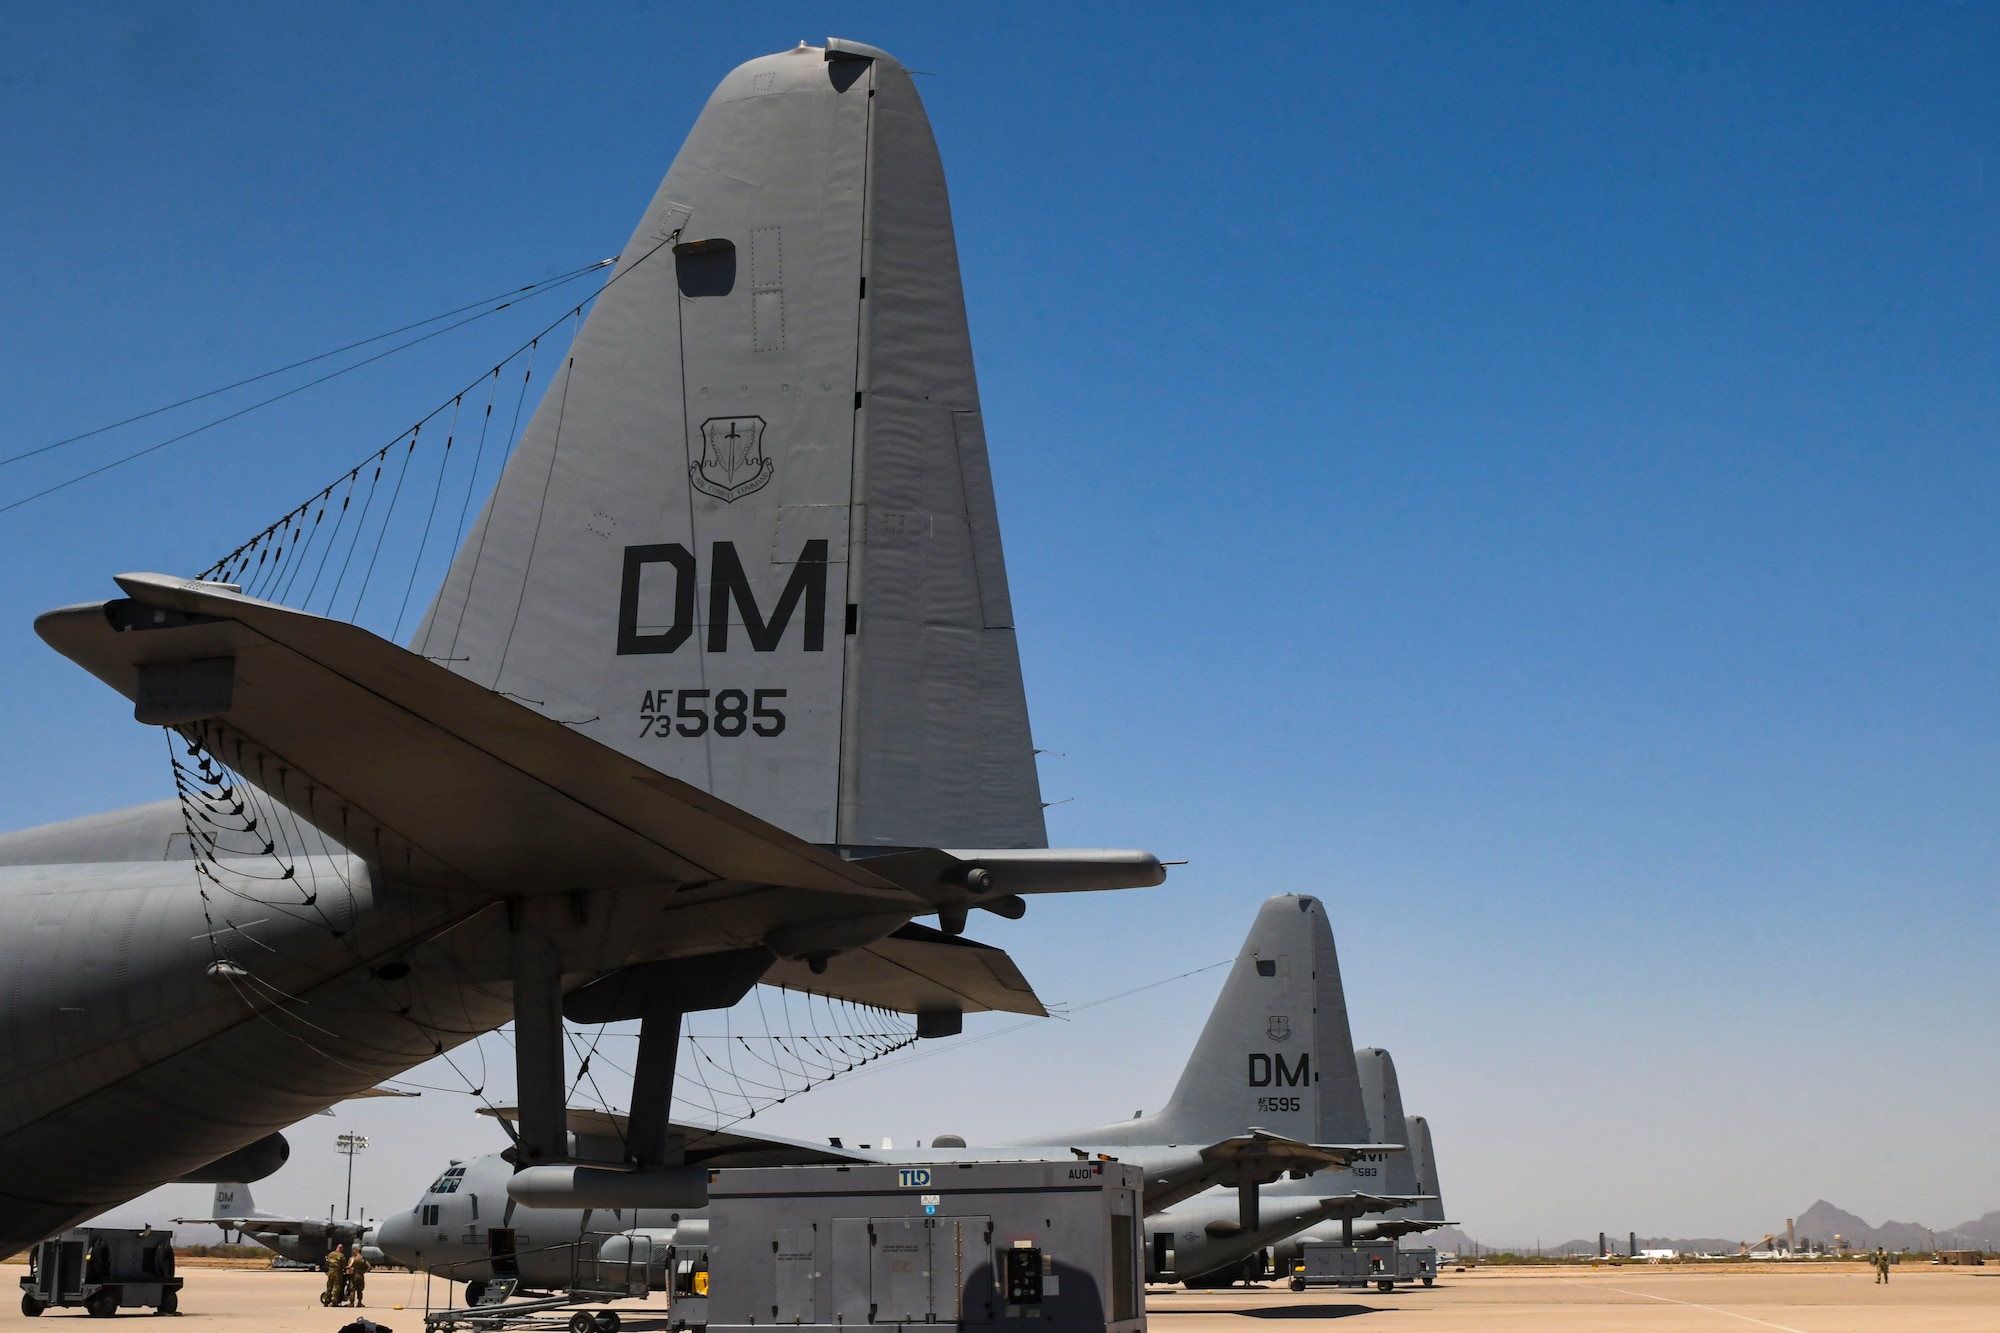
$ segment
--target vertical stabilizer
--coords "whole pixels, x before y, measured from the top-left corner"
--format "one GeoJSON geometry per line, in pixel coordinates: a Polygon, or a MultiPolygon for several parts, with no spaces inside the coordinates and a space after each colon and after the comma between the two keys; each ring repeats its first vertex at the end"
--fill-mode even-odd
{"type": "Polygon", "coordinates": [[[1437,1173],[1431,1136],[1426,1118],[1418,1116],[1405,1116],[1405,1141],[1408,1145],[1417,1182],[1417,1193],[1434,1197],[1425,1200],[1416,1210],[1416,1216],[1423,1221],[1445,1222],[1446,1218],[1437,1173]]]}
{"type": "Polygon", "coordinates": [[[752,61],[729,73],[711,97],[570,347],[540,347],[532,374],[541,400],[412,646],[454,670],[812,841],[870,846],[1043,847],[1044,828],[943,169],[924,109],[907,72],[884,52],[833,40],[752,61]]]}
{"type": "Polygon", "coordinates": [[[1334,941],[1323,902],[1314,897],[1283,895],[1268,899],[1262,906],[1168,1102],[1159,1114],[1086,1132],[1089,1142],[1206,1144],[1240,1134],[1253,1127],[1314,1143],[1370,1142],[1334,941]]]}
{"type": "MultiPolygon", "coordinates": [[[[1409,1145],[1405,1137],[1406,1119],[1393,1059],[1388,1051],[1378,1048],[1364,1048],[1354,1052],[1370,1142],[1409,1145]]],[[[1413,1194],[1421,1192],[1417,1187],[1418,1171],[1411,1151],[1387,1154],[1384,1165],[1384,1189],[1391,1194],[1413,1194]]]]}
{"type": "Polygon", "coordinates": [[[243,1183],[218,1183],[215,1188],[211,1216],[217,1218],[247,1218],[260,1216],[248,1185],[243,1183]]]}

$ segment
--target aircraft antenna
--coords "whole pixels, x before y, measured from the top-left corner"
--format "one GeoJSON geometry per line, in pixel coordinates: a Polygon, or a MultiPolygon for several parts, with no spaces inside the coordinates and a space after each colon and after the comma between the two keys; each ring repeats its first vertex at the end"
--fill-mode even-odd
{"type": "MultiPolygon", "coordinates": [[[[0,506],[1,515],[208,432],[514,306],[512,299],[496,305],[489,300],[432,317],[206,391],[54,442],[0,458],[1,469],[225,393],[462,313],[465,309],[477,311],[449,323],[197,424],[97,465],[88,467],[0,506]]],[[[616,256],[521,290],[543,294],[616,262],[616,256]]]]}
{"type": "MultiPolygon", "coordinates": [[[[910,1015],[780,986],[760,985],[734,1007],[693,1015],[681,1038],[674,1094],[675,1113],[718,1133],[835,1079],[914,1046],[919,1039],[910,1015]]],[[[631,1080],[630,1060],[613,1059],[603,1048],[607,1042],[637,1041],[637,1031],[611,1031],[600,1025],[585,1046],[574,1029],[565,1033],[580,1063],[570,1088],[572,1106],[587,1082],[598,1109],[616,1113],[619,1109],[597,1080],[598,1066],[631,1080]]]]}
{"type": "MultiPolygon", "coordinates": [[[[569,322],[575,331],[598,298],[669,244],[665,240],[616,272],[604,283],[407,427],[210,565],[199,578],[240,586],[247,595],[365,626],[393,639],[400,636],[418,586],[439,586],[457,553],[474,499],[490,488],[499,471],[486,465],[490,427],[501,385],[518,378],[517,398],[498,453],[501,468],[520,440],[526,396],[532,384],[541,343],[569,322]],[[476,449],[453,451],[463,413],[486,388],[476,449]],[[447,492],[458,503],[458,532],[451,544],[430,541],[440,508],[448,507],[447,492]],[[399,505],[404,489],[430,490],[429,505],[399,505]]],[[[420,651],[426,653],[440,628],[425,617],[420,651]]],[[[474,550],[471,578],[476,584],[482,550],[474,550]]]]}

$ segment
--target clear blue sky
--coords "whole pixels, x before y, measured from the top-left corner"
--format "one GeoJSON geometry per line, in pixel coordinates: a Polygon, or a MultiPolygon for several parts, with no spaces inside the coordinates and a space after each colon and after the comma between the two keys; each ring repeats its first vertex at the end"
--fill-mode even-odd
{"type": "MultiPolygon", "coordinates": [[[[719,76],[740,60],[832,33],[884,46],[918,70],[949,172],[1036,732],[1056,842],[1145,846],[1194,861],[1160,891],[1057,902],[988,928],[1051,999],[1085,1001],[1227,956],[1267,893],[1312,890],[1333,902],[1358,1039],[1396,1052],[1410,1108],[1432,1117],[1451,1213],[1492,1240],[1624,1231],[1760,1235],[1822,1194],[1854,1212],[1945,1225],[2000,1205],[1996,863],[2000,346],[2000,13],[1983,4],[1502,6],[1474,3],[1382,6],[441,6],[9,5],[0,14],[0,453],[11,453],[616,251],[719,76]]],[[[30,632],[34,612],[109,592],[119,569],[197,570],[471,378],[529,328],[530,309],[0,518],[0,657],[14,708],[3,823],[20,826],[168,794],[159,737],[30,632]]],[[[994,1138],[1158,1106],[1215,988],[1215,973],[785,1107],[793,1132],[994,1138]]],[[[360,1172],[377,1209],[407,1204],[439,1160],[498,1143],[443,1098],[342,1113],[382,1139],[360,1172]]],[[[338,1169],[319,1119],[259,1200],[322,1208],[338,1169]]],[[[138,428],[0,472],[0,502],[162,435],[138,428]]]]}

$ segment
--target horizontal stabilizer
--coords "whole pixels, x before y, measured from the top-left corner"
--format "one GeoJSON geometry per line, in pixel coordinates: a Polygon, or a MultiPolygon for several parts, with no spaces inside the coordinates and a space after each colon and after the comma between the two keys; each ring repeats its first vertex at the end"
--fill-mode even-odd
{"type": "MultiPolygon", "coordinates": [[[[716,1167],[813,1165],[867,1163],[875,1158],[818,1143],[767,1136],[757,1136],[691,1125],[673,1124],[668,1137],[681,1143],[682,1164],[716,1167]]],[[[628,1118],[625,1114],[589,1108],[569,1107],[567,1114],[567,1130],[576,1136],[623,1143],[628,1135],[628,1118]]],[[[513,1106],[479,1107],[477,1113],[512,1122],[518,1120],[518,1108],[513,1106]]]]}
{"type": "Polygon", "coordinates": [[[1421,1201],[1417,1196],[1401,1195],[1379,1195],[1363,1193],[1354,1193],[1345,1195],[1324,1197],[1319,1200],[1320,1217],[1331,1219],[1356,1218],[1413,1205],[1421,1201]]]}
{"type": "Polygon", "coordinates": [[[764,983],[905,1013],[968,1012],[997,1011],[1047,1017],[1047,1012],[1010,956],[1001,949],[911,923],[872,944],[825,959],[823,971],[815,973],[805,960],[780,960],[764,975],[764,983]]]}
{"type": "Polygon", "coordinates": [[[1145,1209],[1148,1214],[1160,1212],[1212,1187],[1270,1183],[1286,1172],[1301,1174],[1344,1167],[1363,1155],[1400,1151],[1400,1145],[1360,1144],[1312,1144],[1256,1130],[1205,1146],[1193,1157],[1149,1175],[1145,1189],[1145,1209]]]}
{"type": "Polygon", "coordinates": [[[297,1236],[312,1240],[329,1240],[342,1243],[360,1238],[373,1225],[357,1221],[347,1222],[313,1219],[278,1217],[262,1214],[252,1214],[247,1216],[221,1216],[197,1218],[177,1217],[171,1220],[177,1225],[211,1225],[223,1230],[254,1235],[279,1236],[297,1236]]]}
{"type": "Polygon", "coordinates": [[[565,994],[562,1012],[572,1022],[590,1024],[641,1019],[653,1003],[683,1013],[729,1007],[760,983],[910,1014],[955,1014],[997,1011],[1046,1016],[1046,1012],[1011,958],[1003,950],[909,922],[885,937],[842,950],[780,958],[764,947],[631,966],[565,994]]]}
{"type": "Polygon", "coordinates": [[[51,645],[133,700],[144,721],[194,726],[209,749],[335,841],[377,854],[396,877],[417,887],[525,895],[629,885],[773,885],[863,897],[887,909],[914,902],[905,891],[690,785],[640,763],[357,626],[241,596],[223,586],[142,573],[118,578],[133,599],[54,610],[36,619],[37,632],[51,645]],[[219,676],[186,670],[193,663],[231,662],[219,676]]]}
{"type": "Polygon", "coordinates": [[[856,863],[890,881],[935,901],[950,899],[977,904],[981,895],[1027,894],[1149,887],[1165,882],[1165,867],[1153,854],[1135,849],[1004,849],[915,849],[880,855],[857,856],[856,863]],[[939,888],[958,891],[939,896],[939,888]]]}
{"type": "Polygon", "coordinates": [[[1447,1226],[1457,1226],[1455,1222],[1414,1218],[1379,1218],[1371,1221],[1369,1227],[1374,1236],[1385,1238],[1416,1234],[1447,1226]]]}

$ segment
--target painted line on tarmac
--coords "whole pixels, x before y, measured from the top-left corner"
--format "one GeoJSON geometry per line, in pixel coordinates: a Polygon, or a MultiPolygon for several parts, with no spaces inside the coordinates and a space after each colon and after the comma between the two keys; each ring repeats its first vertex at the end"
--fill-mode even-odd
{"type": "Polygon", "coordinates": [[[1612,1290],[1657,1301],[1695,1308],[1723,1315],[1787,1333],[1804,1333],[1804,1331],[1717,1307],[1620,1288],[1612,1288],[1612,1290]]]}

